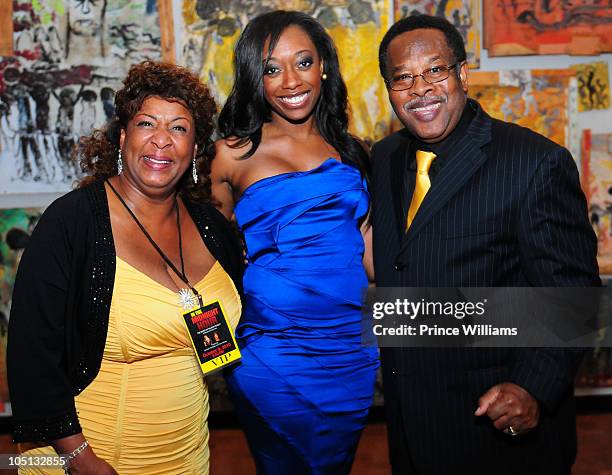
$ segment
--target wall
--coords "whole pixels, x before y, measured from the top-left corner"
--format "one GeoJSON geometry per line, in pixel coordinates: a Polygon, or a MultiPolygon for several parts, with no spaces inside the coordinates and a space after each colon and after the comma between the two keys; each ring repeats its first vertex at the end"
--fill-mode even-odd
{"type": "MultiPolygon", "coordinates": [[[[481,49],[481,71],[494,71],[504,69],[557,69],[566,68],[573,64],[597,61],[607,61],[609,66],[609,80],[612,85],[612,54],[606,54],[598,56],[569,56],[565,55],[501,57],[495,58],[488,58],[487,50],[481,49]]],[[[42,193],[40,194],[22,194],[0,195],[0,208],[23,207],[34,207],[45,206],[62,194],[60,193],[42,193]]],[[[578,122],[580,129],[590,128],[595,133],[601,133],[612,132],[612,109],[579,113],[578,122]]],[[[180,58],[182,23],[182,0],[173,0],[173,12],[177,54],[177,58],[180,58]]],[[[371,71],[374,77],[379,81],[378,71],[371,71]]]]}

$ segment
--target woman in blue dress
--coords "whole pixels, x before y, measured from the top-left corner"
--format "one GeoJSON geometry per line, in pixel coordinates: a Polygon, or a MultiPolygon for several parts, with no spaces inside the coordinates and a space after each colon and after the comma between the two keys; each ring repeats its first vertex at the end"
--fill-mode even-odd
{"type": "Polygon", "coordinates": [[[217,142],[211,177],[213,193],[226,217],[234,214],[245,241],[248,264],[244,277],[245,309],[237,330],[243,360],[226,374],[230,392],[260,474],[347,474],[350,469],[372,400],[378,359],[376,348],[362,339],[364,323],[361,313],[362,290],[369,284],[366,269],[371,268],[368,216],[369,197],[365,180],[368,156],[361,144],[348,133],[347,92],[340,74],[337,55],[331,38],[313,18],[300,12],[275,11],[258,16],[247,25],[235,48],[235,85],[218,119],[222,139],[217,142]]]}

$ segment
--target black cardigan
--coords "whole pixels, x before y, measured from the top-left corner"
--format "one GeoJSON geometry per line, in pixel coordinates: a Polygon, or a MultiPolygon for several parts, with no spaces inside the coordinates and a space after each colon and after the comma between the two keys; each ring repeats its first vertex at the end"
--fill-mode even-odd
{"type": "MultiPolygon", "coordinates": [[[[20,263],[15,283],[10,317],[7,356],[8,377],[13,416],[15,442],[49,441],[81,432],[73,398],[92,382],[99,370],[105,345],[115,272],[116,257],[106,192],[102,180],[88,186],[71,192],[52,203],[42,216],[31,237],[20,263]]],[[[238,240],[224,217],[211,204],[195,204],[184,198],[184,202],[206,246],[232,279],[241,294],[243,264],[238,240]]]]}

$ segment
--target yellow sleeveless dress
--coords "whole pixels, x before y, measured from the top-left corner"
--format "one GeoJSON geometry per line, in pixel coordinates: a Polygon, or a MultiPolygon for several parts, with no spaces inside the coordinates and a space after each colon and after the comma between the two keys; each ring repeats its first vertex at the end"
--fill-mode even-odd
{"type": "MultiPolygon", "coordinates": [[[[117,266],[109,319],[108,333],[100,370],[94,381],[74,399],[84,435],[97,455],[111,464],[119,474],[207,474],[209,465],[208,433],[207,420],[209,409],[207,388],[183,321],[177,293],[166,288],[117,257],[117,266]]],[[[208,273],[195,287],[201,294],[205,303],[219,298],[234,329],[241,313],[240,299],[232,280],[217,261],[208,273]]],[[[18,473],[37,474],[62,474],[62,470],[53,470],[28,467],[18,473]]],[[[56,454],[51,446],[29,449],[24,455],[56,454]]]]}

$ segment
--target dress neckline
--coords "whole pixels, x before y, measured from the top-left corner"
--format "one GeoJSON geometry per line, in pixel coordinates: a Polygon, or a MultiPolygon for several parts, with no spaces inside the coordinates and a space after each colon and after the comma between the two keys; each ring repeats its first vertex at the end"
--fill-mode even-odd
{"type": "Polygon", "coordinates": [[[343,164],[343,162],[333,157],[329,157],[315,167],[307,170],[303,170],[284,172],[268,176],[255,181],[246,187],[240,197],[236,202],[236,206],[246,194],[251,192],[252,190],[264,185],[269,181],[275,179],[279,179],[284,177],[306,175],[316,172],[328,167],[330,163],[343,164]]]}
{"type": "MultiPolygon", "coordinates": [[[[144,272],[135,267],[122,258],[116,255],[117,262],[120,262],[135,272],[144,276],[147,280],[168,291],[176,295],[179,291],[171,289],[157,281],[150,276],[144,272]]],[[[198,282],[193,286],[200,289],[203,283],[213,272],[219,263],[219,261],[215,260],[212,266],[207,272],[198,282]]]]}

